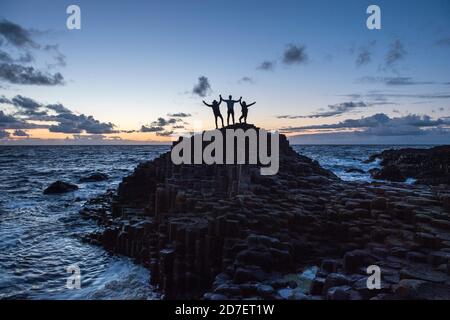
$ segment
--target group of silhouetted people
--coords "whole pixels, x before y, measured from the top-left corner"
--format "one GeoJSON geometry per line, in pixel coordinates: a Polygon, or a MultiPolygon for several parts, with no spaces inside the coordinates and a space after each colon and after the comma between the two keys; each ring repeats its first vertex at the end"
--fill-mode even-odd
{"type": "Polygon", "coordinates": [[[227,105],[227,124],[229,126],[230,114],[232,118],[232,123],[235,124],[234,113],[234,104],[239,102],[241,106],[241,116],[239,119],[240,124],[243,118],[245,124],[247,122],[248,108],[256,103],[256,102],[249,104],[242,100],[241,96],[239,100],[233,100],[231,94],[228,100],[224,100],[220,94],[220,101],[214,100],[211,105],[203,101],[205,105],[212,108],[214,113],[215,119],[216,128],[218,128],[218,123],[217,119],[220,118],[222,122],[222,127],[224,127],[224,121],[220,111],[220,104],[224,101],[227,105]]]}

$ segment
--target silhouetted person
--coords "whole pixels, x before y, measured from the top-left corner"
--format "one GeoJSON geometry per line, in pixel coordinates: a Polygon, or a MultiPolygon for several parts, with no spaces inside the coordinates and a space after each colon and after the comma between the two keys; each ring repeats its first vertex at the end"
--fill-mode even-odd
{"type": "Polygon", "coordinates": [[[216,129],[218,129],[218,123],[217,118],[220,118],[222,122],[222,127],[224,127],[224,121],[220,111],[220,109],[219,107],[221,103],[221,101],[219,102],[216,100],[214,100],[211,105],[207,103],[204,101],[202,101],[206,106],[211,107],[212,107],[215,118],[215,121],[216,129]]]}
{"type": "Polygon", "coordinates": [[[242,97],[241,96],[239,100],[232,100],[232,96],[230,94],[229,99],[230,100],[224,100],[220,94],[220,102],[224,101],[225,102],[227,103],[227,125],[229,125],[229,121],[230,115],[232,116],[232,120],[233,124],[235,124],[234,113],[234,104],[241,101],[242,99],[242,97]]]}
{"type": "Polygon", "coordinates": [[[242,114],[240,118],[239,117],[239,121],[241,124],[241,120],[244,119],[244,123],[247,123],[248,107],[249,107],[255,104],[257,102],[254,102],[250,104],[247,105],[245,101],[241,102],[240,101],[241,108],[242,106],[241,112],[242,114]]]}

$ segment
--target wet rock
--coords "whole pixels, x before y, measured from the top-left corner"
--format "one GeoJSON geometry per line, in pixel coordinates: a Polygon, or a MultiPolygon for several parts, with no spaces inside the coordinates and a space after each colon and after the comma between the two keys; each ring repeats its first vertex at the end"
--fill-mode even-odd
{"type": "Polygon", "coordinates": [[[406,179],[403,175],[398,167],[394,165],[391,165],[384,167],[381,169],[372,169],[369,171],[373,179],[382,180],[384,180],[396,182],[404,182],[406,179]]]}
{"type": "Polygon", "coordinates": [[[79,182],[83,183],[90,182],[97,182],[106,180],[110,177],[108,175],[100,172],[96,172],[84,177],[83,177],[79,179],[79,182]]]}
{"type": "Polygon", "coordinates": [[[446,281],[450,280],[448,276],[441,272],[435,271],[427,265],[411,265],[413,266],[408,266],[400,270],[400,279],[415,279],[427,281],[437,283],[442,283],[446,281]]]}
{"type": "Polygon", "coordinates": [[[257,288],[257,293],[264,298],[269,299],[273,296],[273,294],[275,291],[273,287],[269,285],[261,284],[259,285],[257,285],[256,290],[257,288]]]}
{"type": "Polygon", "coordinates": [[[254,281],[262,281],[268,278],[267,274],[260,269],[262,268],[249,266],[247,267],[239,267],[236,271],[233,278],[233,281],[238,284],[243,283],[254,281]]]}
{"type": "Polygon", "coordinates": [[[450,286],[446,284],[438,284],[425,281],[421,280],[405,279],[406,280],[401,280],[395,290],[395,294],[402,298],[406,299],[417,300],[450,300],[450,286]]]}
{"type": "Polygon", "coordinates": [[[347,285],[343,285],[341,286],[333,287],[329,288],[326,295],[328,300],[349,300],[351,295],[351,287],[347,285]]]}
{"type": "Polygon", "coordinates": [[[77,190],[79,189],[78,186],[73,184],[58,180],[47,187],[43,192],[45,194],[58,194],[65,193],[77,190]]]}
{"type": "Polygon", "coordinates": [[[325,294],[327,293],[329,288],[350,284],[351,282],[345,275],[337,273],[331,273],[326,277],[325,282],[323,286],[323,291],[325,294]]]}
{"type": "Polygon", "coordinates": [[[369,263],[372,258],[368,252],[364,250],[353,250],[355,251],[347,252],[344,256],[344,268],[347,272],[352,273],[356,272],[360,267],[365,266],[369,263]]]}
{"type": "Polygon", "coordinates": [[[409,148],[394,150],[385,150],[380,154],[370,157],[371,161],[377,158],[382,158],[381,164],[384,168],[395,168],[392,172],[396,180],[392,180],[393,181],[404,181],[399,178],[416,178],[418,183],[431,185],[448,184],[450,183],[450,145],[446,145],[425,149],[419,149],[409,148]]]}

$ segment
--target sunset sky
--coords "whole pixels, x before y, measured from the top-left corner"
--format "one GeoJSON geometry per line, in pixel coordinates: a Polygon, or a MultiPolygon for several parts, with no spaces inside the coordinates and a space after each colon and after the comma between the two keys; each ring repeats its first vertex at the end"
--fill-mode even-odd
{"type": "MultiPolygon", "coordinates": [[[[130,1],[0,0],[0,144],[164,143],[198,128],[213,129],[214,121],[211,109],[201,104],[203,99],[209,103],[221,94],[257,103],[249,110],[249,122],[268,129],[279,130],[289,135],[293,143],[450,143],[450,0],[414,1],[298,1],[225,0],[171,1],[130,1]],[[81,9],[81,30],[66,29],[66,7],[76,3],[81,9]],[[366,27],[367,7],[376,3],[381,9],[382,30],[370,30],[366,27]]],[[[235,105],[236,118],[240,117],[240,105],[235,105]]],[[[221,104],[222,115],[226,118],[226,105],[221,104]]]]}

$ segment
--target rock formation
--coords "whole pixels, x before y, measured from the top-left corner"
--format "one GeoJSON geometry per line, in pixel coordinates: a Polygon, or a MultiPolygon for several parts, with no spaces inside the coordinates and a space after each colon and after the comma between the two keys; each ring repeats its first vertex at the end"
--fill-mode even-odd
{"type": "Polygon", "coordinates": [[[81,212],[85,217],[98,219],[105,231],[91,235],[87,240],[101,245],[112,252],[134,258],[151,270],[151,280],[159,289],[166,299],[182,298],[223,299],[396,299],[411,298],[430,299],[450,296],[450,191],[445,188],[420,186],[405,187],[376,183],[369,184],[344,182],[312,160],[293,151],[284,136],[280,134],[280,170],[276,176],[261,176],[257,165],[173,165],[169,153],[162,154],[159,158],[139,165],[131,176],[124,178],[118,189],[88,202],[81,212]],[[381,288],[372,291],[366,286],[368,265],[378,265],[381,269],[381,288]]]}
{"type": "Polygon", "coordinates": [[[73,191],[78,190],[78,186],[73,184],[62,181],[56,181],[48,186],[43,192],[45,194],[59,194],[73,191]]]}
{"type": "Polygon", "coordinates": [[[371,172],[373,178],[378,179],[392,181],[405,181],[407,177],[417,179],[418,184],[436,185],[443,184],[450,184],[450,145],[446,145],[427,149],[416,149],[410,148],[394,150],[386,150],[379,154],[372,155],[366,162],[372,162],[377,158],[381,159],[382,169],[375,169],[371,172]]]}

